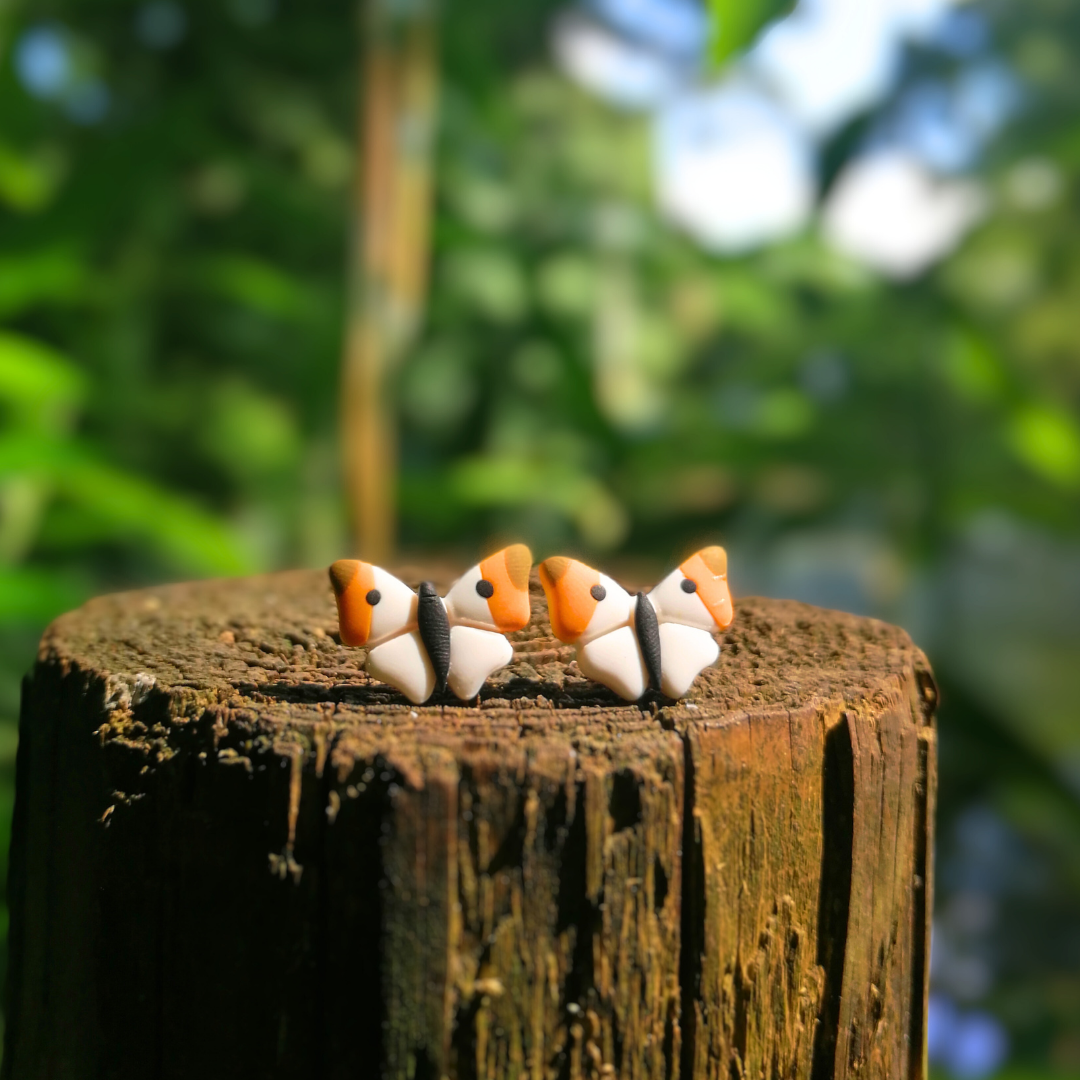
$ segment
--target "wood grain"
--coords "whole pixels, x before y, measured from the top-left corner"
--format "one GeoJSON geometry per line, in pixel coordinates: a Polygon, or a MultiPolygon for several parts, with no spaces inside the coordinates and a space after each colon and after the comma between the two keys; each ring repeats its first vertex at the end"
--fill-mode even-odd
{"type": "Polygon", "coordinates": [[[578,674],[571,649],[553,639],[535,580],[532,624],[514,637],[515,662],[487,685],[474,708],[447,696],[418,709],[362,673],[362,652],[337,643],[332,595],[320,572],[178,586],[101,598],[54,623],[24,690],[11,875],[12,932],[4,1077],[279,1077],[498,1080],[923,1077],[936,692],[925,658],[898,628],[786,601],[741,600],[718,663],[680,704],[654,697],[630,706],[578,674]]]}

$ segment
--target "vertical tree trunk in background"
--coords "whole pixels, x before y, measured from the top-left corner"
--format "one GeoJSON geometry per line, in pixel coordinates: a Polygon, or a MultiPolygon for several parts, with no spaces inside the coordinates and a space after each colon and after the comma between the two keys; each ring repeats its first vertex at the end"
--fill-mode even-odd
{"type": "Polygon", "coordinates": [[[164,588],[98,599],[52,624],[23,695],[9,892],[12,917],[4,1077],[13,1080],[862,1080],[923,1080],[931,891],[936,692],[925,658],[896,627],[790,602],[741,599],[716,666],[703,672],[687,700],[627,703],[579,674],[572,649],[553,639],[535,575],[532,624],[513,636],[514,660],[468,705],[446,696],[417,707],[362,672],[363,651],[338,644],[334,603],[324,574],[305,572],[164,588]]]}
{"type": "Polygon", "coordinates": [[[396,410],[390,391],[391,373],[414,337],[421,317],[427,279],[436,93],[436,66],[433,3],[429,0],[365,0],[359,148],[341,411],[344,470],[353,528],[359,552],[370,561],[385,562],[394,549],[396,537],[396,410]]]}

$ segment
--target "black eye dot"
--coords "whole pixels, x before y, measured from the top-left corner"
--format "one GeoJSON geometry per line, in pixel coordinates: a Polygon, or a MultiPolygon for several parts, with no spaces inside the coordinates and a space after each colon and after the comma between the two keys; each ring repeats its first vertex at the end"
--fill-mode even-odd
{"type": "Polygon", "coordinates": [[[603,601],[606,596],[606,590],[604,586],[600,584],[596,584],[590,590],[591,596],[597,601],[603,601]]]}
{"type": "Polygon", "coordinates": [[[494,594],[494,585],[486,579],[482,579],[477,582],[475,587],[478,595],[485,599],[489,599],[494,594]]]}
{"type": "Polygon", "coordinates": [[[681,588],[686,593],[691,594],[697,591],[697,583],[690,579],[684,578],[681,583],[681,588]]]}
{"type": "Polygon", "coordinates": [[[375,589],[370,589],[366,595],[366,600],[369,605],[374,606],[380,602],[381,598],[381,594],[379,590],[375,589]]]}

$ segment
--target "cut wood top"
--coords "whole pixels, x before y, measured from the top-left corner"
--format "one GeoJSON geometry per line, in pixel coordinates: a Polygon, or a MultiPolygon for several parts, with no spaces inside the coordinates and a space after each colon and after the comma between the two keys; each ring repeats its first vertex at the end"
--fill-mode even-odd
{"type": "MultiPolygon", "coordinates": [[[[598,723],[639,728],[643,721],[671,728],[690,721],[714,723],[739,713],[800,708],[828,701],[855,704],[896,687],[899,676],[915,671],[931,709],[935,692],[926,659],[904,631],[878,620],[825,610],[793,601],[745,598],[737,602],[735,620],[721,640],[720,660],[698,678],[688,698],[676,704],[654,695],[630,704],[578,673],[573,650],[553,637],[535,570],[531,582],[532,622],[510,638],[515,648],[514,662],[486,683],[478,706],[464,705],[449,694],[416,708],[394,690],[369,678],[363,671],[364,650],[339,645],[334,600],[324,571],[294,571],[252,578],[181,584],[103,596],[56,620],[45,633],[38,656],[43,662],[74,666],[106,680],[106,702],[121,714],[156,691],[170,695],[173,713],[189,715],[209,705],[258,714],[260,725],[296,725],[318,720],[462,729],[469,733],[496,737],[513,729],[569,728],[598,723]]],[[[421,575],[407,569],[398,572],[414,585],[421,575]]]]}

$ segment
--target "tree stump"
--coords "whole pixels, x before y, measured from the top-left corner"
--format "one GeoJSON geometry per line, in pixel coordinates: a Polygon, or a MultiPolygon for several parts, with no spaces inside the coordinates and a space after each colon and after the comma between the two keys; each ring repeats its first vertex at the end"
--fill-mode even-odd
{"type": "Polygon", "coordinates": [[[571,649],[553,639],[534,574],[532,624],[514,637],[515,662],[490,682],[473,708],[448,697],[418,708],[362,673],[362,652],[337,644],[334,604],[324,573],[298,572],[253,579],[166,587],[101,598],[53,623],[24,691],[11,863],[11,946],[4,1076],[31,1078],[529,1078],[923,1078],[937,693],[926,660],[899,628],[787,601],[741,600],[716,668],[702,674],[689,700],[624,703],[578,674],[571,649]]]}

